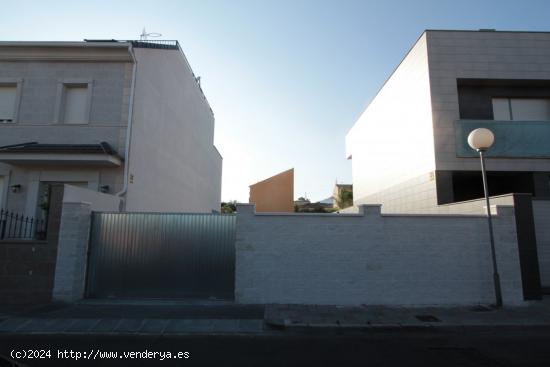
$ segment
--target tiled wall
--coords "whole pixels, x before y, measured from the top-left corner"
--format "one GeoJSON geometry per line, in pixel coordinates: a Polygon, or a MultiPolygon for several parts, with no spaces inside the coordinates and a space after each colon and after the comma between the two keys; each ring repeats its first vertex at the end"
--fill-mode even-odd
{"type": "MultiPolygon", "coordinates": [[[[504,32],[430,31],[426,31],[428,52],[430,85],[433,113],[434,138],[436,157],[436,169],[441,170],[477,170],[479,163],[475,158],[457,158],[455,148],[455,138],[454,123],[459,117],[457,78],[504,79],[550,79],[550,33],[504,32]]],[[[487,170],[550,171],[550,160],[542,159],[493,159],[487,163],[487,170]]]]}
{"type": "Polygon", "coordinates": [[[384,213],[421,213],[428,212],[437,206],[436,182],[433,171],[388,187],[374,194],[363,197],[354,198],[354,205],[371,204],[383,204],[382,209],[384,213]]]}
{"type": "MultiPolygon", "coordinates": [[[[381,215],[379,206],[360,207],[364,214],[352,215],[300,214],[255,214],[252,205],[238,205],[236,244],[236,301],[243,303],[266,303],[376,305],[476,304],[494,302],[494,294],[486,218],[482,216],[448,215],[381,215]]],[[[512,208],[499,208],[495,221],[497,256],[505,304],[517,304],[523,301],[521,277],[515,227],[515,220],[512,208]]]]}

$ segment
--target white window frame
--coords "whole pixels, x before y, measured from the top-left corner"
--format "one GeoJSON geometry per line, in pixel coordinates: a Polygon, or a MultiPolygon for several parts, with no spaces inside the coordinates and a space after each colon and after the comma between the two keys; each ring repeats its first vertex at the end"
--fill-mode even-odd
{"type": "Polygon", "coordinates": [[[57,90],[56,105],[54,117],[54,124],[60,124],[73,126],[84,125],[89,124],[90,120],[90,116],[92,100],[93,90],[93,80],[89,79],[63,79],[58,81],[57,90]],[[87,98],[86,109],[84,113],[85,117],[85,122],[80,124],[69,124],[64,121],[64,115],[66,96],[66,90],[71,87],[87,87],[87,98]]]}
{"type": "Polygon", "coordinates": [[[16,93],[14,109],[13,121],[8,124],[19,123],[19,113],[21,102],[22,93],[23,79],[21,78],[0,78],[0,86],[11,87],[16,86],[16,93]]]}

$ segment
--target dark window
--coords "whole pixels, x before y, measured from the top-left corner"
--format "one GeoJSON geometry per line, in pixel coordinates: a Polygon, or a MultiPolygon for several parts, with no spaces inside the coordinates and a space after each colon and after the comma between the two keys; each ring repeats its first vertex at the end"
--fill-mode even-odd
{"type": "Polygon", "coordinates": [[[493,120],[493,99],[498,98],[521,99],[541,99],[550,98],[550,80],[516,80],[494,79],[457,79],[457,86],[459,102],[459,109],[460,119],[476,119],[493,120]]]}
{"type": "MultiPolygon", "coordinates": [[[[501,195],[513,193],[526,193],[535,194],[533,176],[531,172],[487,172],[489,192],[490,196],[501,195]]],[[[462,172],[453,172],[452,176],[453,198],[455,202],[476,199],[484,197],[482,177],[480,172],[460,171],[462,172]]]]}

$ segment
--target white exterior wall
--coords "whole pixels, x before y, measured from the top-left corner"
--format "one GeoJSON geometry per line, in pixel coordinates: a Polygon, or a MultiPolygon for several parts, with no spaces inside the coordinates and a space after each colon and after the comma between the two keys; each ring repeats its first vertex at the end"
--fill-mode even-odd
{"type": "Polygon", "coordinates": [[[127,195],[126,211],[165,211],[204,212],[219,211],[221,198],[221,179],[222,159],[213,144],[214,138],[214,116],[199,87],[183,55],[177,50],[135,48],[137,71],[135,90],[134,110],[129,162],[130,166],[129,173],[130,177],[127,195]]]}
{"type": "MultiPolygon", "coordinates": [[[[352,157],[354,199],[355,203],[377,203],[370,196],[398,183],[428,174],[435,169],[433,142],[430,90],[428,68],[426,38],[423,34],[357,121],[346,137],[347,155],[352,157]]],[[[427,200],[429,195],[424,195],[416,194],[427,200]]],[[[429,184],[423,191],[430,189],[429,184]]]]}
{"type": "MultiPolygon", "coordinates": [[[[458,101],[457,78],[506,79],[550,79],[550,33],[508,32],[430,31],[426,32],[428,46],[431,101],[433,108],[433,130],[435,146],[437,170],[479,170],[479,160],[475,158],[460,158],[456,156],[454,122],[460,118],[458,101]]],[[[492,158],[487,163],[487,170],[504,171],[550,171],[550,159],[492,158]]]]}
{"type": "MultiPolygon", "coordinates": [[[[238,205],[236,241],[236,301],[242,303],[340,304],[345,305],[418,305],[485,304],[494,303],[491,257],[486,217],[459,215],[381,215],[379,206],[361,206],[365,215],[255,214],[253,205],[238,205]]],[[[523,299],[515,220],[512,207],[498,207],[494,222],[497,258],[501,280],[504,304],[521,304],[523,299]]]]}
{"type": "Polygon", "coordinates": [[[92,211],[104,211],[115,212],[119,211],[121,199],[119,197],[71,185],[64,185],[63,199],[62,203],[83,203],[89,205],[92,211]]]}

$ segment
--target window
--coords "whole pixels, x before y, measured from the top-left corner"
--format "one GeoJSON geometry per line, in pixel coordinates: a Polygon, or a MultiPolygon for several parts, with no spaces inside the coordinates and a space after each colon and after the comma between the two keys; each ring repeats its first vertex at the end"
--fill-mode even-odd
{"type": "Polygon", "coordinates": [[[0,85],[0,123],[13,123],[15,120],[16,109],[17,91],[17,85],[0,85]]]}
{"type": "Polygon", "coordinates": [[[92,80],[86,79],[67,79],[58,81],[58,86],[56,108],[55,112],[54,123],[71,124],[85,124],[89,123],[90,110],[92,98],[92,80]]]}
{"type": "Polygon", "coordinates": [[[83,124],[88,123],[88,85],[65,85],[64,92],[63,115],[63,122],[67,124],[83,124]]]}
{"type": "Polygon", "coordinates": [[[550,99],[520,98],[493,98],[492,100],[494,120],[513,120],[536,121],[550,121],[550,99]]]}

